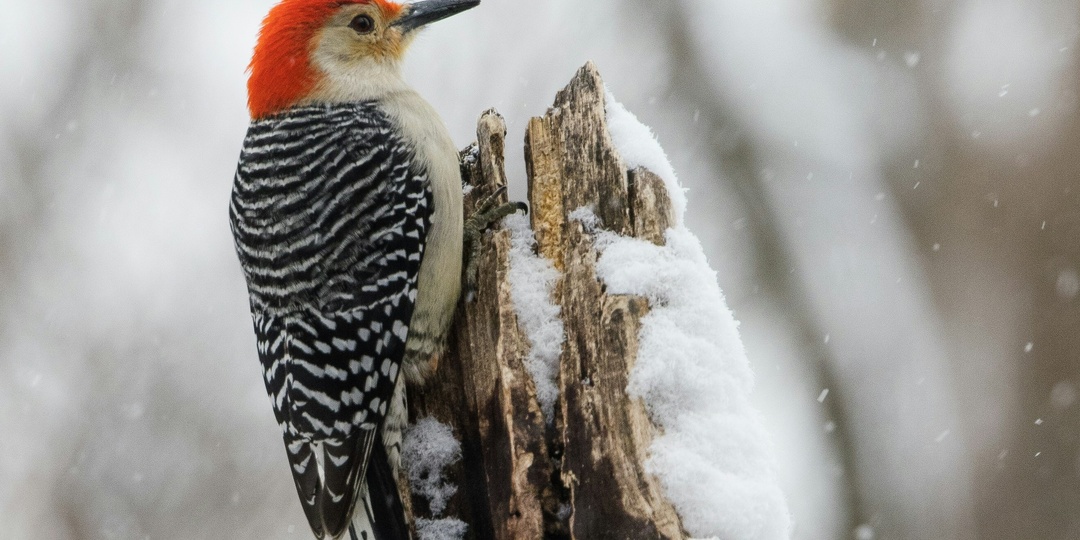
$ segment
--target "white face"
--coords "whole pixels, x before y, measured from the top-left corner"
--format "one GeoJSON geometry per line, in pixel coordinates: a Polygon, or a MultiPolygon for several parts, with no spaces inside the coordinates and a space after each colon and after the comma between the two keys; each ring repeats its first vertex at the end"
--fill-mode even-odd
{"type": "Polygon", "coordinates": [[[373,60],[377,62],[396,62],[400,60],[412,37],[412,32],[403,33],[401,29],[392,25],[395,19],[389,19],[386,13],[375,4],[351,4],[343,7],[333,16],[316,36],[317,44],[315,55],[334,58],[337,63],[347,66],[351,62],[360,62],[373,60]]]}

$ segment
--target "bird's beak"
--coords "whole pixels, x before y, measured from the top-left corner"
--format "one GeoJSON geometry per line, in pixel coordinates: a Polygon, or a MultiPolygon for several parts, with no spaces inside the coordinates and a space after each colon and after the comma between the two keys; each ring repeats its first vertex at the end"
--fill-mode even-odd
{"type": "Polygon", "coordinates": [[[418,29],[431,23],[468,10],[480,4],[480,0],[424,0],[424,1],[408,4],[407,12],[390,25],[400,28],[403,34],[418,29]]]}

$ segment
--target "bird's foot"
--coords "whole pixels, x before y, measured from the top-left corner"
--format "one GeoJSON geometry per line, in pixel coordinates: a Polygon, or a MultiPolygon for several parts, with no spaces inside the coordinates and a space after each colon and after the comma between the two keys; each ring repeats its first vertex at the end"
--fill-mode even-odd
{"type": "Polygon", "coordinates": [[[528,214],[528,206],[523,202],[499,202],[506,190],[505,184],[478,203],[475,211],[465,220],[464,227],[465,266],[466,281],[468,294],[472,294],[476,287],[478,267],[481,247],[481,236],[490,226],[505,217],[519,211],[528,214]]]}

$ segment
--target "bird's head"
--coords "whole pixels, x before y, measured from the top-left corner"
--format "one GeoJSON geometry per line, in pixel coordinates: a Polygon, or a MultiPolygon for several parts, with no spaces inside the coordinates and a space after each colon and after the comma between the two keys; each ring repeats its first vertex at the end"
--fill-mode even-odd
{"type": "Polygon", "coordinates": [[[415,3],[398,3],[391,0],[283,0],[272,8],[263,23],[251,63],[248,85],[250,114],[254,118],[269,116],[301,103],[348,101],[375,97],[400,83],[399,62],[417,30],[428,24],[476,6],[481,0],[426,0],[415,3]]]}

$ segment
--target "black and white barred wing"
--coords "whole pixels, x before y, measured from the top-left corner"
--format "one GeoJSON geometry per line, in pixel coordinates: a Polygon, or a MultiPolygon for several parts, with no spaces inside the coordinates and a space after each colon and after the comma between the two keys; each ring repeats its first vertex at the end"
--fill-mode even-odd
{"type": "Polygon", "coordinates": [[[266,386],[283,432],[297,488],[313,530],[335,535],[346,526],[362,481],[371,447],[387,410],[399,372],[416,295],[416,283],[432,206],[423,172],[414,169],[409,148],[394,133],[384,114],[370,103],[328,107],[306,107],[252,124],[241,157],[230,210],[238,251],[251,294],[254,323],[266,386]]]}

